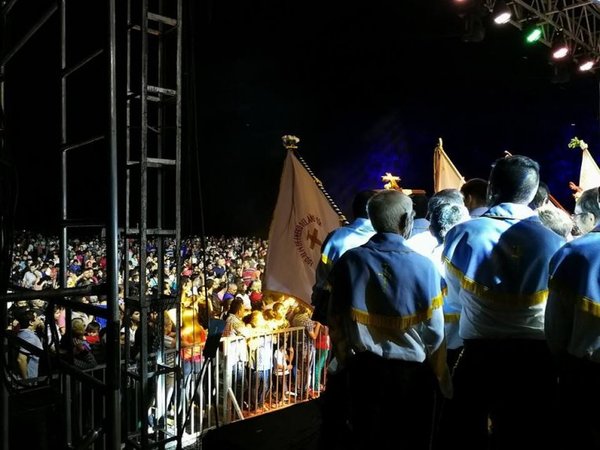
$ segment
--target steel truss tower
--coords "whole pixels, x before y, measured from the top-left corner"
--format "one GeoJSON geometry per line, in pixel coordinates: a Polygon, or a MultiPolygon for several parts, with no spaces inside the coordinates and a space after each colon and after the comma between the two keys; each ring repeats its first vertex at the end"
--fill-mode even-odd
{"type": "MultiPolygon", "coordinates": [[[[51,390],[63,417],[60,435],[65,441],[52,444],[72,448],[120,449],[124,442],[128,448],[163,448],[170,442],[181,444],[183,418],[176,416],[171,426],[148,423],[148,411],[157,409],[156,389],[169,377],[175,379],[179,393],[179,327],[173,361],[166,363],[164,344],[153,345],[151,329],[169,308],[179,317],[178,299],[172,294],[163,293],[166,254],[171,254],[170,265],[180,274],[181,207],[181,134],[182,0],[99,0],[82,2],[78,0],[46,0],[33,3],[21,0],[0,0],[2,33],[0,60],[0,151],[13,144],[5,116],[6,106],[20,98],[7,99],[12,80],[18,77],[18,58],[55,57],[55,69],[44,75],[57,83],[58,144],[46,150],[49,158],[60,160],[60,289],[39,291],[18,291],[8,284],[11,253],[12,190],[2,188],[0,217],[1,247],[0,260],[0,371],[3,380],[0,389],[0,450],[9,449],[9,406],[32,390],[51,390]],[[56,304],[66,307],[67,340],[72,338],[71,313],[82,312],[106,319],[106,365],[101,374],[80,370],[74,363],[72,348],[65,357],[57,357],[46,342],[40,356],[46,360],[53,374],[34,387],[11,381],[5,355],[10,345],[24,345],[5,329],[8,302],[38,298],[48,300],[47,318],[56,304]],[[106,284],[68,288],[69,242],[82,234],[102,235],[106,246],[106,284]],[[124,309],[126,328],[130,311],[140,310],[139,343],[134,356],[127,333],[122,345],[120,315],[124,309]],[[153,290],[148,282],[146,261],[149,254],[156,254],[158,288],[153,290]],[[90,180],[101,181],[103,192],[96,192],[93,202],[72,194],[85,189],[90,180]],[[137,251],[139,281],[129,269],[129,250],[137,251]],[[106,300],[106,306],[82,303],[81,298],[93,296],[106,300]],[[124,294],[119,293],[120,268],[123,272],[124,294]]],[[[0,182],[12,188],[10,171],[2,167],[0,182]]],[[[174,395],[174,411],[178,411],[179,394],[174,395]]],[[[162,414],[166,416],[164,401],[162,414]]]]}
{"type": "MultiPolygon", "coordinates": [[[[540,26],[542,33],[541,42],[551,48],[556,38],[560,36],[566,39],[572,49],[571,57],[576,61],[585,57],[593,57],[596,61],[600,60],[600,3],[596,0],[514,0],[504,2],[512,13],[511,24],[519,29],[532,25],[540,26]]],[[[483,6],[490,14],[500,4],[500,0],[483,0],[483,6]]]]}

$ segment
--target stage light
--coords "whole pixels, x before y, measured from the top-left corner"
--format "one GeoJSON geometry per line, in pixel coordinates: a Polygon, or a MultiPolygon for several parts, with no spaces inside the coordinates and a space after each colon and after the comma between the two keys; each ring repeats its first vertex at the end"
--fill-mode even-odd
{"type": "Polygon", "coordinates": [[[541,27],[537,26],[535,26],[527,31],[526,38],[525,38],[527,43],[532,44],[538,41],[539,41],[542,36],[542,31],[541,27]]]}
{"type": "Polygon", "coordinates": [[[588,71],[592,69],[594,65],[594,59],[590,57],[584,57],[586,58],[582,58],[579,62],[579,70],[583,72],[588,71]]]}
{"type": "Polygon", "coordinates": [[[512,13],[511,11],[503,0],[498,0],[495,5],[492,15],[494,22],[499,25],[508,23],[512,17],[512,13]]]}
{"type": "Polygon", "coordinates": [[[551,51],[553,59],[562,59],[566,57],[569,53],[569,47],[565,39],[561,37],[556,39],[551,51]]]}

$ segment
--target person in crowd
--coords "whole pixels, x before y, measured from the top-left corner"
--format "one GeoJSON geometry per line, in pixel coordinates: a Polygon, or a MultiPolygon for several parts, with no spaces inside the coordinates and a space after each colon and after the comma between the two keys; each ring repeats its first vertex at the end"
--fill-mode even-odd
{"type": "Polygon", "coordinates": [[[550,203],[550,193],[548,185],[545,182],[541,181],[540,182],[538,189],[533,199],[529,205],[531,209],[538,210],[536,209],[547,207],[550,203]]]}
{"type": "Polygon", "coordinates": [[[574,224],[572,219],[569,214],[551,204],[546,204],[548,205],[535,209],[543,225],[550,229],[568,242],[573,239],[572,232],[574,224]]]}
{"type": "Polygon", "coordinates": [[[238,289],[235,298],[240,298],[243,300],[244,306],[244,310],[245,308],[247,312],[251,310],[251,301],[248,292],[249,282],[247,286],[244,281],[240,281],[238,284],[238,289]]]}
{"type": "Polygon", "coordinates": [[[248,297],[250,301],[250,310],[262,310],[263,306],[262,282],[258,279],[251,282],[248,288],[248,297]]]}
{"type": "Polygon", "coordinates": [[[53,311],[53,316],[52,320],[48,322],[47,331],[47,339],[48,345],[51,350],[55,352],[58,350],[62,337],[65,333],[65,320],[66,312],[64,307],[59,305],[54,305],[52,309],[53,311]]]}
{"type": "Polygon", "coordinates": [[[73,359],[75,366],[81,369],[91,369],[97,366],[98,364],[92,351],[90,344],[86,340],[85,335],[86,325],[82,319],[76,318],[71,321],[72,335],[73,359]]]}
{"type": "Polygon", "coordinates": [[[34,300],[30,300],[30,309],[34,311],[41,319],[44,323],[45,317],[47,305],[47,302],[43,300],[39,299],[32,299],[34,300]]]}
{"type": "MultiPolygon", "coordinates": [[[[42,343],[39,337],[36,333],[36,330],[43,326],[41,319],[35,312],[30,309],[26,309],[21,311],[17,319],[19,323],[19,330],[16,337],[41,350],[42,350],[42,343]]],[[[18,351],[17,358],[17,363],[20,377],[24,380],[37,378],[39,374],[39,367],[40,357],[34,350],[21,346],[18,351]]]]}
{"type": "Polygon", "coordinates": [[[204,328],[208,329],[209,320],[213,317],[213,313],[212,308],[213,304],[210,300],[210,296],[212,295],[212,279],[207,279],[207,286],[201,285],[195,290],[192,292],[197,292],[197,294],[193,294],[195,297],[196,309],[198,313],[198,321],[204,328]],[[210,293],[208,297],[206,294],[210,293]]]}
{"type": "MultiPolygon", "coordinates": [[[[439,271],[441,277],[445,279],[445,268],[442,257],[443,246],[445,237],[452,227],[458,224],[470,219],[469,211],[466,206],[446,203],[437,206],[432,212],[430,216],[430,231],[438,244],[430,255],[424,255],[430,257],[439,271]]],[[[443,305],[448,367],[453,368],[457,360],[462,349],[463,343],[459,335],[459,321],[461,310],[460,299],[452,292],[445,296],[443,305]]]]}
{"type": "Polygon", "coordinates": [[[287,306],[281,301],[275,301],[272,306],[272,310],[274,314],[274,320],[277,326],[277,329],[282,329],[289,328],[290,324],[286,317],[287,313],[287,306]]]}
{"type": "Polygon", "coordinates": [[[12,303],[7,310],[7,316],[9,327],[15,330],[19,330],[19,319],[23,314],[25,312],[31,309],[30,303],[26,300],[19,300],[12,303]]]}
{"type": "Polygon", "coordinates": [[[311,310],[303,304],[298,304],[294,310],[291,325],[293,327],[302,327],[303,331],[302,336],[296,341],[297,347],[296,351],[298,362],[296,369],[296,380],[300,388],[300,395],[303,399],[312,397],[311,386],[312,378],[315,367],[315,355],[316,357],[315,342],[320,330],[321,326],[320,322],[316,321],[311,318],[311,310]]]}
{"type": "Polygon", "coordinates": [[[311,298],[311,302],[314,308],[313,313],[313,319],[325,324],[327,320],[327,311],[330,294],[330,288],[328,278],[334,263],[348,250],[366,243],[375,233],[367,213],[367,201],[377,192],[374,190],[365,190],[358,193],[353,200],[352,209],[354,219],[351,224],[336,229],[329,233],[322,245],[321,258],[316,269],[316,279],[311,298]]]}
{"type": "Polygon", "coordinates": [[[559,365],[559,409],[562,441],[559,447],[585,449],[600,449],[600,413],[597,406],[600,402],[600,391],[595,387],[600,379],[600,277],[600,226],[596,225],[590,232],[562,247],[553,257],[550,264],[549,296],[545,316],[545,332],[549,346],[559,365]]]}
{"type": "MultiPolygon", "coordinates": [[[[169,371],[164,376],[164,383],[156,382],[156,394],[153,400],[155,408],[153,418],[152,416],[153,410],[149,411],[149,417],[152,423],[163,425],[165,416],[170,407],[175,387],[175,372],[169,371]]],[[[174,367],[176,360],[176,335],[175,324],[168,313],[163,312],[162,317],[162,326],[159,332],[163,342],[158,344],[163,348],[162,363],[168,367],[174,367]]],[[[158,318],[160,322],[160,314],[158,318]]]]}
{"type": "MultiPolygon", "coordinates": [[[[420,233],[416,235],[412,235],[406,242],[406,245],[413,250],[425,256],[430,257],[433,253],[435,248],[439,247],[439,243],[430,231],[430,223],[428,218],[429,227],[427,233],[420,233]]],[[[464,200],[463,196],[459,190],[452,188],[448,188],[439,191],[430,198],[427,207],[427,217],[430,218],[431,213],[440,205],[445,204],[464,205],[464,200]]]]}
{"type": "Polygon", "coordinates": [[[217,260],[213,270],[216,278],[221,279],[225,282],[227,271],[226,260],[222,257],[218,257],[217,260]]]}
{"type": "Polygon", "coordinates": [[[429,235],[429,228],[428,209],[429,197],[425,194],[411,194],[410,197],[413,203],[413,210],[415,214],[413,222],[413,228],[410,237],[414,237],[424,233],[429,235]]]}
{"type": "Polygon", "coordinates": [[[271,373],[273,366],[274,347],[273,336],[263,316],[263,311],[252,311],[249,317],[249,324],[253,335],[248,341],[248,347],[250,352],[249,361],[250,374],[249,372],[248,396],[250,409],[260,413],[270,409],[270,403],[267,398],[267,394],[270,393],[271,385],[271,373]]]}
{"type": "MultiPolygon", "coordinates": [[[[445,279],[445,268],[442,257],[444,239],[449,230],[457,224],[470,219],[469,211],[464,204],[455,204],[443,203],[437,205],[430,214],[430,232],[436,240],[437,245],[428,256],[437,268],[442,278],[445,279]]],[[[462,351],[463,341],[459,334],[459,322],[461,311],[460,300],[455,292],[445,292],[443,310],[444,316],[446,355],[446,361],[450,371],[453,371],[462,351]]],[[[450,399],[441,397],[436,400],[435,416],[435,426],[439,425],[443,412],[452,410],[447,406],[450,399]]],[[[434,430],[434,438],[437,439],[437,434],[434,430]]]]}
{"type": "Polygon", "coordinates": [[[600,208],[598,205],[598,188],[593,188],[583,191],[577,200],[572,218],[574,223],[573,236],[581,236],[587,233],[600,223],[600,208]]]}
{"type": "Polygon", "coordinates": [[[99,332],[101,328],[99,323],[95,321],[91,321],[85,328],[85,340],[91,345],[99,344],[100,340],[99,332]]]}
{"type": "Polygon", "coordinates": [[[261,271],[257,267],[257,262],[253,259],[246,259],[242,265],[242,272],[241,276],[246,287],[249,287],[251,282],[255,280],[260,280],[261,275],[261,271]]]}
{"type": "Polygon", "coordinates": [[[243,404],[246,367],[248,360],[248,349],[246,340],[252,336],[252,332],[251,328],[247,327],[242,319],[246,316],[246,312],[242,298],[235,298],[231,303],[225,323],[225,327],[223,333],[223,338],[232,337],[239,337],[236,339],[228,339],[225,347],[227,358],[225,361],[230,365],[227,370],[231,370],[231,381],[234,388],[234,394],[239,405],[243,404]]]}
{"type": "Polygon", "coordinates": [[[235,283],[231,282],[227,284],[226,292],[225,290],[221,301],[222,305],[221,309],[223,312],[223,318],[225,318],[225,315],[229,308],[231,302],[235,297],[239,286],[235,283]]]}
{"type": "Polygon", "coordinates": [[[81,269],[81,273],[78,277],[76,282],[76,286],[78,287],[82,287],[87,286],[93,284],[95,284],[94,279],[94,271],[92,267],[84,267],[81,269]]]}
{"type": "Polygon", "coordinates": [[[319,395],[323,391],[326,378],[326,373],[325,369],[330,349],[330,344],[329,331],[327,326],[323,325],[319,328],[319,333],[315,341],[315,349],[316,353],[315,362],[314,376],[312,384],[312,390],[311,395],[319,395]]]}
{"type": "MultiPolygon", "coordinates": [[[[135,356],[136,352],[134,348],[136,339],[136,331],[140,325],[141,320],[140,311],[131,309],[129,312],[129,315],[124,325],[120,330],[121,334],[121,343],[123,346],[128,343],[130,351],[133,352],[130,356],[135,356]]],[[[85,324],[89,323],[89,321],[84,321],[85,324]]]]}
{"type": "Polygon", "coordinates": [[[426,359],[441,348],[444,336],[441,282],[438,272],[430,260],[406,247],[405,240],[411,233],[414,214],[411,199],[400,191],[386,190],[374,195],[368,202],[368,214],[377,233],[364,245],[347,251],[336,263],[331,273],[332,295],[329,314],[329,321],[332,349],[347,379],[346,397],[349,404],[349,421],[351,430],[324,430],[324,445],[328,448],[367,448],[390,449],[398,447],[398,435],[402,436],[402,446],[413,450],[428,449],[431,437],[435,387],[435,376],[426,359]]]}
{"type": "Polygon", "coordinates": [[[291,375],[293,367],[294,357],[294,350],[292,345],[289,345],[289,332],[283,332],[278,334],[278,341],[273,355],[274,373],[273,390],[274,388],[274,399],[277,405],[281,406],[289,401],[289,387],[291,384],[291,375]]]}
{"type": "Polygon", "coordinates": [[[488,181],[481,178],[472,178],[465,182],[462,186],[460,190],[464,197],[464,203],[469,211],[471,217],[478,217],[488,210],[487,191],[488,181]]]}
{"type": "MultiPolygon", "coordinates": [[[[180,310],[181,320],[181,327],[180,331],[181,341],[181,354],[183,374],[183,388],[182,397],[180,405],[186,407],[192,401],[196,385],[196,379],[201,370],[203,346],[207,338],[207,330],[201,325],[199,320],[200,316],[198,309],[198,300],[197,296],[193,295],[192,287],[193,281],[188,278],[182,278],[182,286],[180,310]]],[[[174,323],[176,319],[171,313],[171,319],[174,323]]]]}
{"type": "Polygon", "coordinates": [[[552,407],[556,386],[556,375],[544,335],[544,312],[547,295],[548,266],[551,257],[565,241],[542,224],[536,213],[528,206],[537,192],[539,181],[539,164],[526,156],[514,155],[496,161],[490,173],[488,189],[489,210],[480,217],[456,225],[446,235],[443,253],[446,263],[446,278],[449,294],[458,296],[462,309],[459,324],[459,333],[464,342],[464,348],[453,374],[454,392],[453,411],[445,414],[440,432],[447,433],[440,441],[445,448],[461,448],[484,449],[491,445],[496,449],[523,448],[545,448],[551,445],[552,407]]]}

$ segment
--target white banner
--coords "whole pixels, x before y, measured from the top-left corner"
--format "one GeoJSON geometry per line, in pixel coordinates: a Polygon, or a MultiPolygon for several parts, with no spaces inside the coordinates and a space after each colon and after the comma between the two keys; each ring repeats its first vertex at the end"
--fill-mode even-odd
{"type": "Polygon", "coordinates": [[[321,246],[328,233],[340,226],[340,218],[317,185],[315,181],[294,155],[292,151],[288,151],[281,178],[279,192],[269,233],[269,249],[267,257],[265,277],[265,290],[278,292],[296,297],[308,304],[311,304],[311,294],[315,279],[315,271],[321,255],[321,246]]]}
{"type": "Polygon", "coordinates": [[[600,186],[600,169],[587,149],[582,150],[582,160],[580,174],[579,187],[585,190],[596,187],[600,186]]]}

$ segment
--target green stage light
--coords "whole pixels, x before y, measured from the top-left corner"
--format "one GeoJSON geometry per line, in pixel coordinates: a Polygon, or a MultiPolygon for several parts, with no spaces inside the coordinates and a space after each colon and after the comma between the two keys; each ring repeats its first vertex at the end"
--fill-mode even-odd
{"type": "Polygon", "coordinates": [[[528,31],[528,32],[526,36],[526,42],[531,44],[537,42],[542,36],[542,31],[540,27],[535,27],[528,31]]]}

